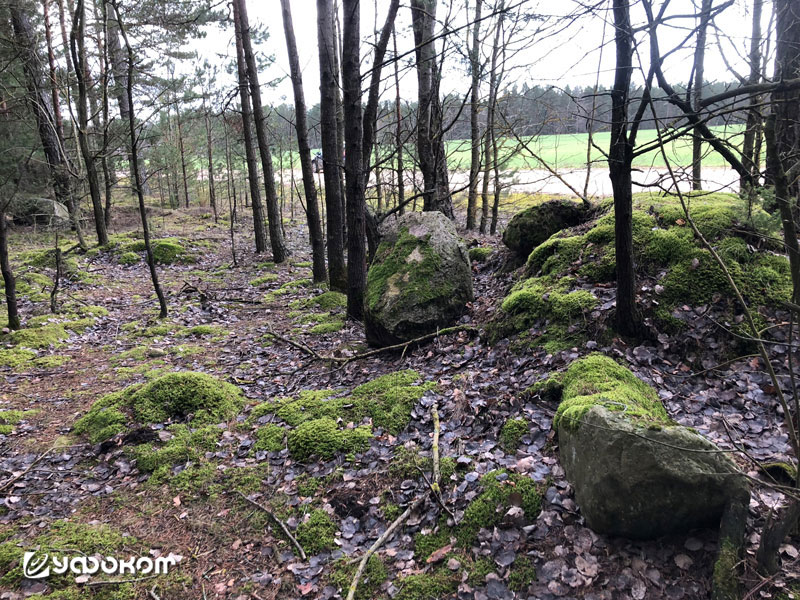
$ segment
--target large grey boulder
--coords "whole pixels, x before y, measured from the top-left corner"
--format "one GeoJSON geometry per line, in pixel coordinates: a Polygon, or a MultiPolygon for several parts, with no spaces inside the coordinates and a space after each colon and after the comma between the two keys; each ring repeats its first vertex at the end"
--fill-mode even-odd
{"type": "Polygon", "coordinates": [[[452,222],[440,212],[412,212],[383,225],[380,230],[381,241],[368,272],[365,305],[365,324],[367,340],[372,345],[385,346],[411,340],[453,324],[464,311],[467,303],[473,299],[472,275],[466,247],[460,241],[452,222]]]}
{"type": "Polygon", "coordinates": [[[575,491],[576,501],[589,526],[599,533],[646,539],[718,524],[726,507],[731,503],[748,505],[749,493],[747,483],[730,458],[714,444],[699,434],[674,423],[663,408],[654,389],[610,358],[599,354],[593,354],[572,363],[562,377],[563,393],[554,424],[558,431],[560,459],[565,472],[575,491]]]}
{"type": "Polygon", "coordinates": [[[730,501],[748,494],[743,478],[735,470],[733,463],[712,443],[698,434],[679,426],[655,429],[635,425],[618,412],[612,412],[601,406],[593,406],[582,418],[579,426],[574,430],[562,426],[559,430],[560,457],[568,479],[574,487],[576,500],[587,523],[596,532],[635,538],[649,538],[718,524],[726,506],[730,501]]]}
{"type": "Polygon", "coordinates": [[[556,233],[566,228],[575,226],[585,221],[588,215],[587,209],[573,201],[556,199],[541,203],[516,214],[509,223],[503,234],[503,243],[521,258],[526,258],[538,246],[556,233]]]}

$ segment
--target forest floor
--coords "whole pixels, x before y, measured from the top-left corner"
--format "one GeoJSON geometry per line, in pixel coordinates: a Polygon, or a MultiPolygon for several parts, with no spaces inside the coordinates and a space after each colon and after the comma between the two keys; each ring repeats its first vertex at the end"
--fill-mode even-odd
{"type": "MultiPolygon", "coordinates": [[[[333,366],[272,335],[302,343],[321,355],[347,357],[365,350],[362,325],[344,319],[342,306],[318,308],[309,300],[325,292],[311,284],[305,226],[287,222],[291,260],[276,267],[251,251],[249,229],[241,224],[236,236],[237,266],[232,264],[227,224],[200,218],[200,211],[176,211],[153,219],[159,237],[179,236],[195,262],[158,267],[171,309],[167,322],[158,321],[146,264],[121,265],[118,253],[104,252],[78,258],[79,267],[91,278],[64,279],[58,300],[63,307],[100,306],[106,311],[57,347],[40,349],[35,359],[1,369],[0,411],[26,411],[7,435],[0,435],[0,543],[0,599],[18,599],[62,586],[61,598],[344,598],[354,566],[344,558],[360,557],[403,509],[421,496],[425,503],[377,553],[387,570],[385,579],[377,567],[356,598],[476,598],[694,599],[708,597],[718,532],[708,529],[646,542],[598,535],[585,526],[558,460],[558,446],[551,427],[555,405],[525,393],[525,389],[594,349],[627,362],[638,375],[656,387],[672,418],[705,434],[726,449],[742,443],[757,460],[785,458],[788,446],[768,380],[751,357],[716,368],[720,335],[705,307],[684,309],[694,316],[691,332],[634,346],[618,338],[550,354],[541,348],[521,352],[504,340],[491,347],[476,334],[453,334],[400,354],[382,354],[333,366]],[[76,420],[104,395],[173,371],[203,371],[240,387],[248,401],[238,417],[225,425],[215,448],[196,457],[195,476],[171,475],[157,482],[139,470],[124,445],[96,446],[71,431],[76,420]],[[396,436],[375,427],[368,450],[305,463],[293,460],[287,449],[256,449],[264,417],[254,422],[249,415],[261,402],[296,396],[303,390],[350,390],[377,377],[408,369],[436,385],[413,405],[410,424],[396,436]],[[498,469],[534,479],[543,494],[542,512],[534,522],[516,521],[481,530],[471,548],[455,549],[444,522],[449,515],[432,499],[427,481],[434,428],[430,408],[435,400],[441,422],[440,456],[454,459],[442,484],[444,506],[458,519],[481,490],[481,476],[498,469]],[[67,545],[98,544],[121,555],[179,555],[181,565],[166,576],[95,585],[100,577],[74,582],[19,578],[18,549],[31,549],[54,531],[72,531],[54,539],[67,545]],[[301,561],[274,521],[242,495],[265,506],[318,550],[301,561]],[[499,442],[500,429],[511,417],[523,417],[529,425],[515,449],[499,442]],[[321,509],[335,524],[334,531],[307,527],[321,509]],[[94,530],[100,523],[108,543],[94,530]]],[[[480,237],[479,243],[497,249],[488,262],[473,265],[476,299],[461,322],[481,326],[490,320],[512,279],[502,272],[503,252],[498,238],[480,237]]],[[[782,548],[783,573],[765,581],[746,568],[746,584],[756,598],[784,597],[800,579],[800,552],[789,543],[782,548]]],[[[750,560],[757,544],[759,519],[780,501],[779,495],[760,489],[752,497],[750,560]]],[[[26,229],[14,232],[13,251],[47,248],[52,240],[26,229]]],[[[21,304],[24,319],[49,313],[47,293],[21,304]]],[[[613,288],[598,288],[598,322],[613,308],[613,288]]]]}

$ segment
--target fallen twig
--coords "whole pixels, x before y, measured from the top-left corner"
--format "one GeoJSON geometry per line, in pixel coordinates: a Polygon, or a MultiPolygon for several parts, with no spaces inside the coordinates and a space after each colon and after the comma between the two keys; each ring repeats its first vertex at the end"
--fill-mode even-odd
{"type": "Polygon", "coordinates": [[[302,547],[297,540],[291,533],[283,522],[275,516],[273,512],[261,504],[245,496],[241,491],[236,492],[246,501],[263,511],[267,514],[279,525],[283,532],[297,549],[300,554],[300,558],[304,561],[308,559],[302,547]]]}
{"type": "Polygon", "coordinates": [[[55,447],[51,447],[34,460],[27,468],[16,476],[10,479],[1,485],[0,486],[0,491],[4,490],[29,472],[30,472],[32,468],[42,460],[51,452],[55,449],[55,447]]]}
{"type": "Polygon", "coordinates": [[[276,333],[269,328],[267,334],[280,341],[282,341],[302,351],[316,360],[327,362],[335,363],[343,366],[353,361],[371,357],[384,352],[402,349],[404,351],[410,346],[428,341],[444,335],[461,332],[477,332],[479,328],[469,325],[459,325],[457,326],[441,329],[429,334],[404,342],[397,344],[374,349],[363,353],[348,357],[339,357],[322,355],[301,343],[276,333]]]}

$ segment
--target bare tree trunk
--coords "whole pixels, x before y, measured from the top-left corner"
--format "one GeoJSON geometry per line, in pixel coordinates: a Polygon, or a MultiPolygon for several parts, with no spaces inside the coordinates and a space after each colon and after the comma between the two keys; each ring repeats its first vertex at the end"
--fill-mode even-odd
{"type": "MultiPolygon", "coordinates": [[[[697,42],[694,57],[694,77],[692,93],[694,111],[700,111],[704,81],[704,62],[707,31],[712,5],[712,0],[702,0],[700,22],[697,32],[697,42]]],[[[702,190],[702,137],[696,130],[693,137],[692,190],[702,190]]]]}
{"type": "MultiPolygon", "coordinates": [[[[760,140],[762,135],[763,119],[759,109],[762,99],[760,95],[754,94],[749,97],[749,107],[746,127],[744,135],[742,151],[742,163],[752,176],[755,177],[759,168],[760,159],[755,153],[756,139],[760,140]]],[[[761,43],[762,39],[761,26],[761,21],[763,5],[763,0],[753,0],[753,8],[751,42],[749,56],[750,72],[747,84],[757,84],[762,80],[761,64],[761,43]]],[[[747,179],[740,176],[740,191],[749,192],[747,179]]]]}
{"type": "Polygon", "coordinates": [[[345,143],[346,154],[345,161],[347,238],[348,253],[347,306],[348,317],[362,321],[364,313],[364,291],[366,286],[365,209],[365,174],[364,163],[369,163],[369,154],[362,155],[364,138],[363,119],[361,104],[360,43],[360,0],[343,0],[344,14],[342,72],[345,143]]]}
{"type": "Polygon", "coordinates": [[[343,219],[340,179],[341,157],[339,151],[338,132],[336,118],[336,99],[335,92],[337,85],[334,67],[335,61],[333,17],[332,0],[317,0],[318,49],[319,53],[320,75],[321,140],[324,164],[325,199],[327,218],[329,282],[332,290],[346,291],[347,287],[344,253],[343,219]]]}
{"type": "Polygon", "coordinates": [[[636,305],[636,289],[633,254],[632,215],[632,188],[631,167],[633,159],[633,145],[628,136],[628,118],[627,113],[632,66],[633,44],[633,34],[630,19],[629,4],[627,0],[613,0],[613,11],[615,28],[616,66],[615,78],[612,93],[612,109],[611,140],[608,160],[614,200],[617,291],[616,308],[616,328],[622,335],[636,335],[639,330],[639,317],[636,305]]]}
{"type": "Polygon", "coordinates": [[[252,119],[247,74],[242,39],[242,30],[240,21],[238,17],[238,2],[234,0],[232,4],[234,11],[234,21],[237,51],[237,64],[245,148],[250,193],[252,198],[252,209],[254,222],[256,254],[266,252],[267,247],[265,223],[258,179],[258,170],[252,136],[252,119]]]}
{"type": "Polygon", "coordinates": [[[205,107],[205,97],[203,100],[203,107],[205,119],[207,150],[209,185],[209,199],[213,213],[215,223],[218,223],[218,216],[214,178],[213,151],[211,129],[210,125],[209,112],[205,107]]]}
{"type": "Polygon", "coordinates": [[[446,165],[446,158],[444,154],[441,107],[439,99],[439,72],[437,67],[435,41],[433,36],[436,11],[436,0],[410,0],[417,63],[418,91],[417,141],[419,161],[424,183],[423,200],[423,211],[439,211],[452,219],[453,215],[452,201],[448,188],[446,165]]]}
{"type": "Polygon", "coordinates": [[[470,69],[471,73],[470,110],[471,150],[470,175],[468,193],[466,229],[471,230],[476,228],[477,205],[479,176],[481,167],[481,145],[479,119],[479,90],[481,73],[480,64],[480,27],[482,0],[475,0],[475,20],[473,24],[472,39],[472,47],[470,53],[470,69]]]}
{"type": "MultiPolygon", "coordinates": [[[[334,89],[336,104],[336,121],[337,125],[338,159],[343,163],[345,155],[345,142],[343,102],[341,92],[342,88],[341,73],[341,64],[342,50],[341,46],[342,32],[339,17],[339,0],[334,0],[332,17],[333,21],[333,42],[334,46],[333,59],[333,68],[336,85],[334,89]]],[[[346,196],[345,171],[342,163],[342,167],[338,172],[341,190],[340,197],[342,203],[341,208],[342,214],[346,216],[346,196]]],[[[347,221],[344,217],[342,221],[343,231],[343,240],[347,235],[347,221]]]]}
{"type": "Polygon", "coordinates": [[[311,163],[311,152],[308,136],[307,111],[304,95],[302,78],[289,0],[281,0],[284,30],[287,46],[295,103],[295,110],[296,114],[295,123],[304,190],[306,211],[310,242],[312,249],[312,271],[314,281],[319,283],[327,280],[327,271],[325,261],[325,249],[313,170],[311,163]]]}
{"type": "Polygon", "coordinates": [[[250,29],[245,0],[233,0],[238,6],[238,15],[246,66],[247,77],[250,87],[254,120],[263,171],[265,188],[265,198],[268,217],[268,225],[273,258],[275,263],[282,263],[288,258],[288,251],[285,245],[275,185],[271,153],[266,131],[265,117],[263,112],[257,67],[250,37],[250,29]]]}
{"type": "Polygon", "coordinates": [[[96,232],[99,245],[104,246],[108,244],[108,238],[95,159],[90,147],[89,133],[88,94],[86,75],[85,26],[85,11],[84,0],[77,0],[70,40],[70,51],[72,55],[78,87],[77,107],[78,111],[78,120],[76,132],[78,137],[80,150],[84,161],[92,204],[96,232]]]}
{"type": "MultiPolygon", "coordinates": [[[[113,200],[113,186],[115,182],[115,177],[113,171],[110,167],[108,158],[110,139],[109,132],[110,122],[109,92],[110,64],[108,42],[109,33],[107,9],[107,2],[101,2],[101,17],[103,37],[106,42],[101,45],[98,39],[98,46],[100,50],[102,109],[102,153],[101,163],[105,188],[105,197],[104,218],[107,229],[111,224],[111,211],[113,200]]],[[[163,192],[159,173],[159,191],[161,195],[161,202],[163,208],[163,192]]]]}
{"type": "Polygon", "coordinates": [[[141,173],[139,169],[138,146],[133,108],[133,79],[134,59],[133,50],[128,39],[118,6],[118,0],[111,0],[115,13],[116,18],[127,52],[127,70],[126,91],[130,110],[128,123],[129,127],[131,156],[133,162],[132,169],[134,174],[136,191],[138,201],[147,261],[154,289],[158,299],[160,308],[159,318],[167,318],[168,310],[165,297],[160,285],[151,243],[144,196],[141,184],[141,173]]]}
{"type": "Polygon", "coordinates": [[[4,292],[7,306],[8,324],[8,328],[12,330],[19,330],[21,325],[18,310],[16,292],[16,280],[9,259],[7,230],[5,206],[0,206],[0,271],[2,275],[5,287],[4,292]]]}
{"type": "Polygon", "coordinates": [[[399,209],[401,216],[405,211],[405,206],[403,152],[402,127],[401,99],[399,77],[399,64],[396,40],[396,28],[393,26],[392,33],[394,57],[394,71],[395,89],[396,93],[395,100],[396,124],[395,134],[397,185],[397,198],[399,209]]]}
{"type": "MultiPolygon", "coordinates": [[[[492,152],[495,142],[495,135],[497,96],[497,91],[499,83],[498,70],[498,57],[500,53],[500,42],[502,13],[501,12],[495,25],[490,68],[489,92],[484,143],[484,152],[483,177],[481,194],[482,206],[479,232],[486,235],[490,227],[489,179],[492,169],[492,157],[496,155],[492,152]]],[[[502,2],[500,7],[502,11],[502,2]]]]}
{"type": "Polygon", "coordinates": [[[188,186],[188,177],[185,156],[185,152],[180,107],[178,103],[177,97],[175,97],[175,106],[178,144],[184,194],[185,207],[189,209],[190,202],[190,198],[188,186]]]}
{"type": "Polygon", "coordinates": [[[60,97],[56,72],[56,62],[53,47],[52,37],[49,14],[49,8],[50,0],[42,0],[44,24],[45,26],[45,37],[48,55],[49,73],[50,86],[51,90],[54,122],[56,129],[60,139],[63,144],[63,121],[60,104],[60,97]]]}

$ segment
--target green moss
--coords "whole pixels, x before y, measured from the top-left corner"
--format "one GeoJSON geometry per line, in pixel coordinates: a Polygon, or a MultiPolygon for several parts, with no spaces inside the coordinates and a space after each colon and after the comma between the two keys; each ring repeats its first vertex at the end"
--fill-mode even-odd
{"type": "Polygon", "coordinates": [[[457,589],[459,581],[458,573],[453,573],[443,568],[430,573],[413,574],[398,578],[395,582],[395,587],[399,590],[393,600],[429,600],[445,598],[454,593],[457,589]]]}
{"type": "Polygon", "coordinates": [[[224,339],[228,332],[223,328],[219,326],[205,324],[203,325],[198,325],[187,328],[181,334],[187,337],[191,336],[195,337],[214,336],[215,339],[224,339]]]}
{"type": "Polygon", "coordinates": [[[429,381],[415,386],[420,378],[419,374],[412,370],[404,370],[379,377],[354,389],[352,393],[352,399],[356,401],[353,408],[357,416],[370,416],[376,426],[383,428],[396,435],[402,431],[409,422],[411,411],[414,405],[426,392],[435,388],[435,383],[429,381]]]}
{"type": "Polygon", "coordinates": [[[495,565],[493,560],[488,557],[480,557],[467,566],[467,570],[468,574],[467,583],[474,587],[480,586],[485,584],[486,577],[491,573],[495,572],[495,565]]]}
{"type": "Polygon", "coordinates": [[[141,257],[138,253],[129,251],[121,253],[117,260],[122,265],[132,265],[141,262],[141,257]]]}
{"type": "Polygon", "coordinates": [[[56,348],[61,346],[65,340],[69,338],[69,334],[64,324],[56,322],[50,322],[34,327],[26,328],[14,331],[9,334],[0,335],[0,343],[9,343],[14,346],[35,349],[39,349],[51,347],[56,348]]]}
{"type": "Polygon", "coordinates": [[[166,375],[155,380],[136,390],[131,396],[131,405],[135,419],[142,423],[160,423],[172,418],[184,419],[193,414],[193,423],[198,424],[225,421],[234,417],[244,404],[241,392],[237,387],[204,373],[188,372],[179,372],[166,375]]]}
{"type": "Polygon", "coordinates": [[[314,496],[323,484],[319,478],[312,477],[304,473],[299,476],[296,481],[296,488],[299,495],[307,497],[314,496]]]}
{"type": "Polygon", "coordinates": [[[339,308],[345,308],[347,304],[347,300],[346,295],[339,292],[332,291],[328,291],[307,300],[302,303],[305,306],[316,306],[323,310],[333,310],[339,308]]]}
{"type": "Polygon", "coordinates": [[[285,430],[280,426],[272,423],[261,426],[256,432],[256,441],[252,448],[258,452],[259,450],[277,452],[284,448],[285,430]]]}
{"type": "Polygon", "coordinates": [[[499,438],[502,446],[507,452],[514,452],[519,445],[521,438],[529,432],[529,423],[522,418],[508,419],[501,430],[499,438]]]}
{"type": "Polygon", "coordinates": [[[447,526],[440,526],[436,532],[426,533],[419,533],[414,537],[415,551],[415,559],[420,563],[425,563],[430,556],[434,552],[450,544],[452,532],[447,526]]]}
{"type": "Polygon", "coordinates": [[[36,353],[30,350],[19,348],[13,348],[9,349],[0,349],[0,367],[9,367],[13,369],[29,364],[36,356],[36,353]]]}
{"type": "Polygon", "coordinates": [[[280,277],[276,274],[266,274],[250,280],[250,285],[257,287],[270,283],[277,281],[280,277]]]}
{"type": "MultiPolygon", "coordinates": [[[[388,577],[388,572],[383,562],[377,554],[373,554],[368,561],[362,574],[355,596],[355,600],[373,600],[379,596],[379,591],[382,584],[388,577]]],[[[346,597],[350,585],[354,577],[358,564],[352,562],[346,558],[342,558],[334,563],[330,575],[330,583],[338,588],[342,597],[346,597]]]]}
{"type": "Polygon", "coordinates": [[[26,411],[10,409],[11,410],[0,410],[0,434],[7,435],[11,433],[17,424],[31,416],[35,415],[39,411],[35,410],[26,411]]]}
{"type": "Polygon", "coordinates": [[[336,320],[332,321],[320,323],[310,328],[308,331],[310,334],[319,335],[337,332],[344,328],[344,322],[340,320],[336,320]]]}
{"type": "Polygon", "coordinates": [[[318,554],[333,547],[337,526],[326,512],[320,509],[316,509],[311,512],[308,519],[299,524],[295,533],[296,538],[307,554],[312,555],[318,554]]]}
{"type": "MultiPolygon", "coordinates": [[[[162,238],[164,239],[151,240],[151,247],[155,262],[162,264],[172,264],[178,262],[193,262],[192,258],[183,245],[181,241],[176,238],[162,238]]],[[[120,249],[121,253],[138,252],[142,252],[146,250],[144,240],[138,240],[124,245],[120,249]]]]}
{"type": "Polygon", "coordinates": [[[516,559],[513,564],[511,571],[508,577],[508,586],[511,591],[516,592],[524,592],[529,586],[533,582],[537,580],[536,570],[531,561],[527,556],[523,556],[516,559]]]}
{"type": "Polygon", "coordinates": [[[168,482],[174,489],[189,493],[198,493],[208,488],[216,473],[216,466],[202,460],[204,453],[214,451],[223,431],[213,425],[193,430],[184,425],[175,425],[168,429],[174,436],[160,446],[150,443],[138,445],[130,449],[131,455],[136,459],[139,470],[146,473],[152,473],[148,483],[155,485],[168,482]],[[175,465],[186,465],[179,473],[172,473],[175,465]]]}
{"type": "Polygon", "coordinates": [[[484,491],[469,504],[459,525],[456,530],[456,537],[460,546],[468,547],[475,542],[478,533],[481,528],[491,528],[497,524],[510,506],[512,494],[523,510],[526,518],[529,522],[533,522],[538,516],[541,510],[541,493],[536,483],[529,477],[517,474],[509,473],[504,470],[488,472],[480,479],[484,491]]]}
{"type": "Polygon", "coordinates": [[[563,420],[565,427],[573,428],[579,426],[581,418],[593,406],[600,405],[612,411],[623,411],[628,418],[650,424],[669,426],[674,424],[667,414],[654,389],[638,378],[629,370],[608,357],[595,353],[572,363],[563,376],[563,398],[554,417],[554,429],[558,429],[563,420]]]}
{"type": "Polygon", "coordinates": [[[402,228],[394,245],[383,241],[378,247],[374,261],[368,272],[365,302],[370,309],[377,310],[381,300],[393,282],[403,279],[403,293],[415,298],[421,303],[440,297],[449,297],[455,290],[445,286],[435,287],[430,284],[436,279],[440,266],[440,258],[427,243],[427,239],[421,239],[409,233],[407,228],[402,228]],[[414,252],[416,259],[408,260],[414,252]]]}
{"type": "Polygon", "coordinates": [[[469,249],[468,253],[470,261],[477,262],[484,262],[490,257],[493,252],[493,248],[489,247],[474,247],[469,249]]]}
{"type": "Polygon", "coordinates": [[[730,541],[726,539],[722,543],[717,560],[714,564],[713,579],[713,585],[715,592],[715,597],[724,600],[739,600],[740,597],[737,570],[737,566],[740,561],[735,545],[730,541]]]}
{"type": "Polygon", "coordinates": [[[334,419],[327,417],[302,422],[298,427],[289,431],[287,440],[289,451],[295,459],[302,462],[315,456],[325,460],[329,460],[338,453],[358,452],[368,449],[371,436],[371,429],[367,426],[358,427],[353,429],[340,429],[334,419]]]}
{"type": "Polygon", "coordinates": [[[109,394],[94,403],[86,415],[77,421],[73,429],[74,433],[87,435],[92,443],[98,443],[124,431],[135,423],[144,424],[161,423],[173,419],[187,419],[191,414],[193,426],[217,423],[231,419],[238,413],[244,403],[241,392],[234,386],[203,373],[181,372],[164,375],[143,385],[133,385],[122,391],[109,394]]]}

